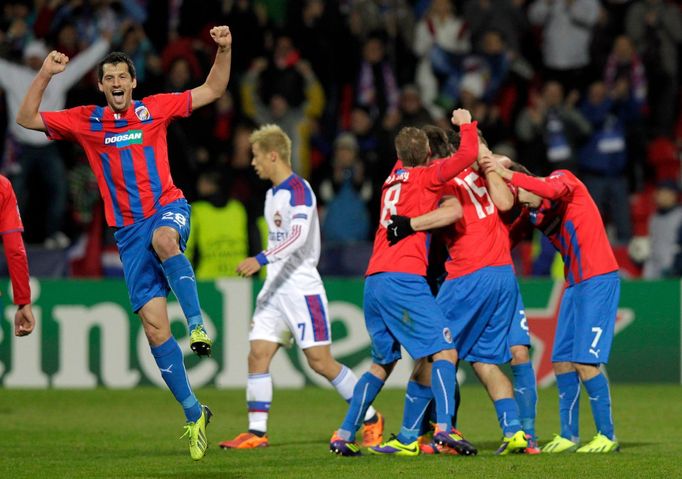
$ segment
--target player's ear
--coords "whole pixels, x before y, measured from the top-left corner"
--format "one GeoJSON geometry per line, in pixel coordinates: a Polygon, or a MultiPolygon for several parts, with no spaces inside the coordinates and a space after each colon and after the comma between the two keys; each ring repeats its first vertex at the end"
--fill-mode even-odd
{"type": "Polygon", "coordinates": [[[132,87],[133,89],[136,88],[137,84],[137,79],[135,79],[137,78],[133,79],[132,83],[132,87]]]}
{"type": "Polygon", "coordinates": [[[103,93],[104,92],[102,83],[99,80],[97,86],[98,86],[98,90],[103,93]]]}

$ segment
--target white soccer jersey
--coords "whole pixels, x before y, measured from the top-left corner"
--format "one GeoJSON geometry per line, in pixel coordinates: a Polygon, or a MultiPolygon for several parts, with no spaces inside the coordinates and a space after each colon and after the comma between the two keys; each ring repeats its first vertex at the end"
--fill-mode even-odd
{"type": "Polygon", "coordinates": [[[268,227],[268,249],[256,256],[261,264],[267,260],[267,272],[265,284],[259,296],[260,300],[267,300],[267,296],[281,291],[294,289],[306,292],[317,292],[324,291],[322,280],[316,268],[320,254],[320,229],[315,196],[308,182],[294,173],[282,183],[267,191],[264,212],[268,227]]]}

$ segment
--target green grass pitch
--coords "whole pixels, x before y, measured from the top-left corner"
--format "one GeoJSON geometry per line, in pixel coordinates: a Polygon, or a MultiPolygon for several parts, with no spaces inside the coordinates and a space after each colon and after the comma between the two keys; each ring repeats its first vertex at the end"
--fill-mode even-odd
{"type": "MultiPolygon", "coordinates": [[[[615,385],[612,392],[616,429],[622,448],[621,453],[606,455],[551,455],[494,457],[493,452],[499,444],[500,434],[493,407],[480,386],[463,386],[459,426],[480,451],[478,457],[426,456],[411,458],[363,456],[358,458],[335,457],[328,452],[328,440],[342,419],[346,406],[333,391],[314,388],[299,390],[276,390],[269,423],[271,447],[257,450],[225,451],[217,447],[218,442],[232,437],[246,428],[244,390],[198,390],[200,399],[211,407],[215,415],[208,431],[210,447],[204,461],[192,462],[188,454],[186,439],[181,440],[183,415],[168,392],[158,389],[65,391],[59,390],[18,391],[0,389],[0,477],[5,478],[320,478],[419,478],[438,477],[481,478],[503,477],[526,478],[633,478],[682,477],[682,387],[673,385],[615,385]]],[[[537,428],[543,445],[558,430],[557,398],[555,387],[540,391],[537,428]]],[[[386,433],[398,431],[402,416],[403,391],[387,390],[379,396],[376,405],[387,417],[386,433]]],[[[582,440],[586,441],[594,435],[594,428],[587,398],[583,390],[580,414],[582,440]]]]}

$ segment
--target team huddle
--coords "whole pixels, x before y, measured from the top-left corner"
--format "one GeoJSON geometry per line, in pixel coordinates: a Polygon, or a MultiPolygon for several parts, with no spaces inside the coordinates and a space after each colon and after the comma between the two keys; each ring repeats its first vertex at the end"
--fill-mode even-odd
{"type": "MultiPolygon", "coordinates": [[[[520,166],[490,151],[467,110],[453,110],[451,122],[459,129],[452,142],[440,128],[403,128],[395,138],[397,160],[383,186],[379,223],[365,280],[364,299],[365,324],[371,341],[372,365],[360,378],[330,355],[331,331],[326,294],[317,267],[320,251],[320,230],[315,196],[308,182],[291,170],[291,139],[276,125],[265,125],[251,135],[253,165],[259,177],[273,184],[266,197],[265,216],[268,227],[268,249],[239,263],[237,273],[248,278],[267,265],[266,280],[258,297],[249,338],[247,394],[248,431],[220,444],[225,450],[268,447],[267,424],[273,393],[270,363],[279,348],[296,341],[313,370],[326,378],[349,405],[346,416],[330,439],[329,450],[344,457],[362,454],[355,433],[363,428],[363,444],[372,454],[412,456],[424,453],[475,455],[478,449],[456,428],[459,397],[456,374],[459,361],[469,361],[493,401],[504,439],[496,454],[576,451],[594,453],[619,450],[612,423],[609,384],[599,368],[608,361],[619,297],[618,269],[598,212],[584,185],[568,171],[556,171],[546,178],[533,177],[520,166]],[[552,357],[559,393],[561,432],[540,450],[535,430],[536,382],[529,354],[530,337],[519,288],[512,266],[511,248],[534,227],[547,236],[564,258],[567,286],[562,302],[552,357]],[[384,417],[371,406],[400,357],[402,346],[416,362],[407,388],[403,422],[398,435],[384,442],[384,417]],[[577,419],[581,381],[589,395],[597,432],[595,438],[581,447],[577,419]],[[447,249],[447,261],[429,260],[430,243],[447,249]],[[430,265],[444,268],[444,281],[426,281],[430,265]],[[514,385],[499,367],[511,362],[514,385]]],[[[208,446],[206,428],[213,413],[198,401],[188,382],[181,349],[171,334],[165,298],[172,289],[186,317],[193,351],[200,356],[210,355],[212,342],[204,328],[192,266],[183,254],[189,233],[189,206],[170,176],[165,133],[168,123],[218,99],[228,85],[232,39],[228,26],[210,30],[219,51],[204,85],[178,94],[163,94],[132,101],[136,80],[133,62],[124,53],[111,53],[98,66],[98,84],[107,101],[107,107],[85,106],[57,112],[38,112],[40,103],[52,77],[64,71],[69,60],[63,53],[51,52],[31,85],[16,120],[26,128],[45,132],[50,138],[74,141],[82,144],[104,200],[107,223],[114,228],[132,308],[140,318],[161,375],[184,412],[191,458],[202,459],[208,446]]]]}

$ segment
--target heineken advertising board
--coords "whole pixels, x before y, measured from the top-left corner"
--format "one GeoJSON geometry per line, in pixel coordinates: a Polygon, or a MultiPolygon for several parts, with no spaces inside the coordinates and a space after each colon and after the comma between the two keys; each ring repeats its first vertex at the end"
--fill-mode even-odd
{"type": "MultiPolygon", "coordinates": [[[[131,312],[124,282],[119,280],[32,280],[33,308],[38,325],[32,335],[21,338],[14,337],[12,324],[15,307],[5,300],[0,332],[0,385],[9,388],[131,388],[140,385],[162,385],[163,381],[152,357],[138,318],[131,312]]],[[[610,380],[617,382],[680,382],[681,342],[680,280],[661,281],[623,281],[613,349],[607,370],[610,380]]],[[[193,387],[212,386],[220,388],[245,387],[247,374],[248,332],[254,303],[261,282],[241,279],[226,279],[199,283],[199,293],[208,331],[215,340],[212,357],[199,359],[190,352],[186,324],[179,304],[171,296],[168,307],[173,332],[185,352],[188,373],[193,387]]],[[[326,282],[332,328],[334,356],[360,374],[370,365],[370,344],[364,325],[362,306],[363,281],[359,279],[331,279],[326,282]]],[[[553,382],[550,357],[555,325],[564,284],[547,280],[527,280],[520,283],[533,342],[533,360],[539,383],[545,387],[553,382]]],[[[328,387],[327,381],[312,372],[298,348],[281,349],[273,363],[271,372],[277,387],[302,387],[308,383],[328,387]]],[[[404,388],[412,366],[411,360],[406,354],[387,384],[404,388]]],[[[460,378],[465,382],[474,380],[469,368],[461,367],[460,378]]]]}

